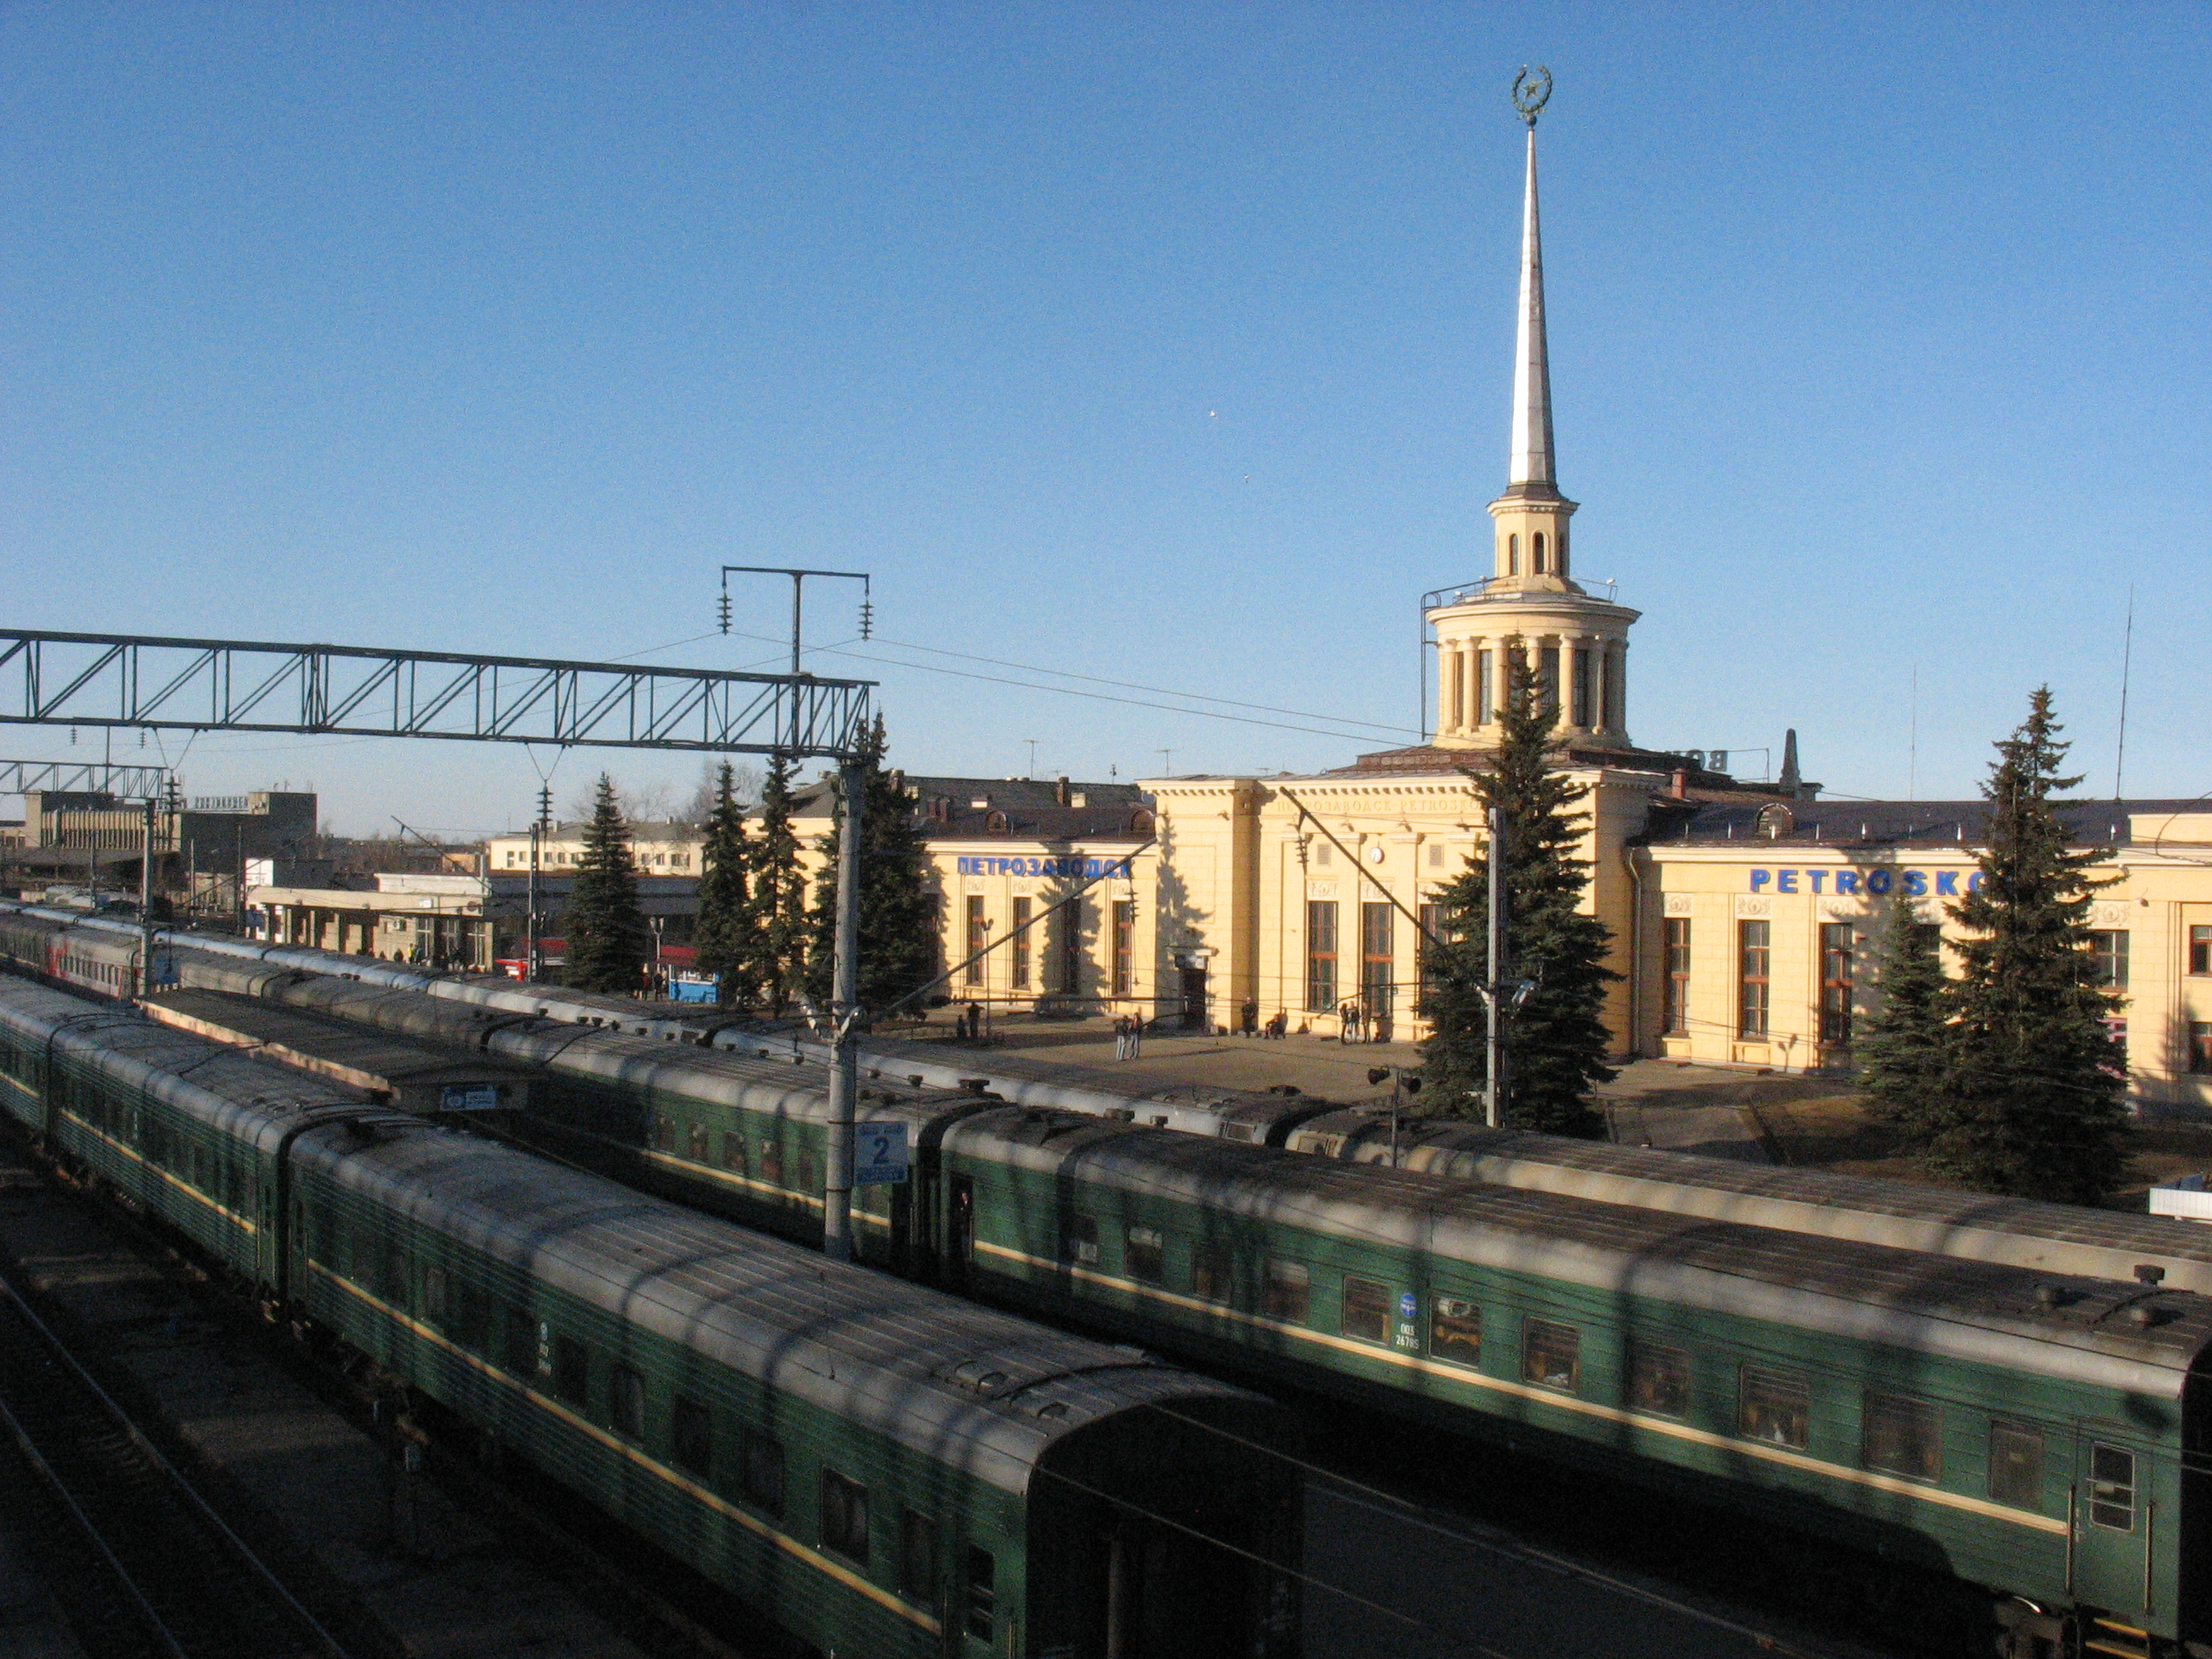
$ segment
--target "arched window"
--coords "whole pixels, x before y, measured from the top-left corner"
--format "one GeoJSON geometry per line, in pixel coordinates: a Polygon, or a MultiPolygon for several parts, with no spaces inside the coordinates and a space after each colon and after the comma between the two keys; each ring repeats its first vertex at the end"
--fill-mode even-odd
{"type": "Polygon", "coordinates": [[[1532,538],[1532,574],[1544,574],[1546,570],[1546,546],[1545,537],[1542,532],[1536,532],[1532,538]]]}
{"type": "Polygon", "coordinates": [[[1567,533],[1564,525],[1556,536],[1555,561],[1556,573],[1563,577],[1568,575],[1568,550],[1567,533]]]}
{"type": "Polygon", "coordinates": [[[1128,829],[1131,833],[1149,836],[1154,832],[1155,823],[1155,815],[1151,811],[1140,807],[1132,811],[1127,819],[1128,829]]]}
{"type": "Polygon", "coordinates": [[[987,814],[985,823],[986,833],[1001,836],[1011,832],[1011,825],[1008,815],[1002,811],[994,810],[987,814]]]}
{"type": "Polygon", "coordinates": [[[1508,538],[1508,574],[1516,575],[1520,574],[1520,544],[1517,534],[1510,534],[1508,538]]]}

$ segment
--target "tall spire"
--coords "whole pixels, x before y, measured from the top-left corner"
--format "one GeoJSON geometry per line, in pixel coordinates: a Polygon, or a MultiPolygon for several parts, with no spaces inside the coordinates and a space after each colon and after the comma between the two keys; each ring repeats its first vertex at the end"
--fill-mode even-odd
{"type": "Polygon", "coordinates": [[[1528,134],[1515,364],[1509,492],[1555,494],[1556,483],[1538,202],[1534,112],[1528,112],[1528,134]]]}

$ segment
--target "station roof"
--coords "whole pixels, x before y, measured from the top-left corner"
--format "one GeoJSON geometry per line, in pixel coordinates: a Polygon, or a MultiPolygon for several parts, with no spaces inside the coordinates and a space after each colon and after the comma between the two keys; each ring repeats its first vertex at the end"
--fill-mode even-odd
{"type": "MultiPolygon", "coordinates": [[[[1832,799],[1814,801],[1656,801],[1654,822],[1646,840],[1653,845],[1708,845],[1729,842],[1883,847],[1979,846],[1985,843],[1991,807],[1984,799],[1937,801],[1860,801],[1832,799]]],[[[2206,811],[2203,800],[2158,799],[2056,801],[2057,814],[2076,847],[2112,847],[2148,844],[2162,820],[2197,817],[2206,811]]],[[[2194,843],[2203,838],[2193,832],[2170,837],[2194,843]]]]}

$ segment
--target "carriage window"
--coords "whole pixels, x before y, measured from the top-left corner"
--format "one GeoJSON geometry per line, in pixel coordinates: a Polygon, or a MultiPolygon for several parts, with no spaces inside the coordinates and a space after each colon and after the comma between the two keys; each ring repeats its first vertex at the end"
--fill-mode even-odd
{"type": "Polygon", "coordinates": [[[672,1400],[671,1426],[671,1459],[677,1468],[702,1478],[710,1475],[712,1459],[712,1419],[708,1407],[696,1400],[678,1394],[672,1400]]]}
{"type": "Polygon", "coordinates": [[[704,1123],[695,1123],[691,1127],[689,1139],[689,1157],[692,1161],[703,1164],[708,1162],[710,1155],[710,1132],[704,1123]]]}
{"type": "Polygon", "coordinates": [[[1927,1401],[1867,1391],[1863,1399],[1863,1460],[1867,1468],[1932,1482],[1941,1474],[1941,1424],[1938,1408],[1927,1401]]]}
{"type": "Polygon", "coordinates": [[[1226,1245],[1200,1243],[1194,1248],[1193,1258],[1193,1292],[1202,1299],[1225,1304],[1231,1300],[1233,1279],[1233,1254],[1226,1245]]]}
{"type": "Polygon", "coordinates": [[[1062,1261],[1095,1267],[1099,1261],[1099,1237],[1096,1218],[1078,1212],[1070,1215],[1063,1221],[1060,1254],[1062,1261]]]}
{"type": "Polygon", "coordinates": [[[1739,1433],[1745,1437],[1802,1450],[1809,1442],[1809,1387],[1803,1375],[1745,1365],[1740,1372],[1739,1433]]]}
{"type": "Polygon", "coordinates": [[[404,1246],[397,1240],[389,1243],[384,1256],[381,1290],[384,1298],[403,1312],[406,1310],[408,1297],[408,1261],[404,1246]]]}
{"type": "Polygon", "coordinates": [[[611,1378],[611,1425],[616,1432],[633,1440],[642,1440],[644,1434],[645,1401],[644,1380],[632,1367],[618,1364],[612,1369],[611,1378]]]}
{"type": "Polygon", "coordinates": [[[425,1316],[442,1328],[446,1325],[447,1311],[447,1279],[444,1268],[431,1267],[426,1269],[423,1279],[423,1312],[425,1316]]]}
{"type": "Polygon", "coordinates": [[[1480,1365],[1481,1352],[1481,1311],[1479,1305],[1468,1300],[1438,1296],[1433,1299],[1430,1322],[1429,1351],[1431,1357],[1469,1367],[1480,1365]]]}
{"type": "Polygon", "coordinates": [[[1536,1385],[1571,1394],[1577,1391],[1578,1382],[1579,1331],[1574,1327],[1528,1319],[1523,1327],[1523,1380],[1536,1385]]]}
{"type": "Polygon", "coordinates": [[[902,1512],[899,1568],[901,1594],[908,1600],[933,1613],[938,1605],[937,1570],[937,1527],[933,1520],[909,1508],[902,1512]]]}
{"type": "Polygon", "coordinates": [[[1686,1352],[1675,1348],[1638,1344],[1631,1351],[1629,1371],[1629,1405],[1636,1410],[1677,1419],[1688,1415],[1691,1362],[1686,1352]]]}
{"type": "Polygon", "coordinates": [[[1271,1258],[1267,1263],[1262,1310],[1272,1318],[1291,1323],[1305,1323],[1310,1311],[1310,1269],[1303,1264],[1271,1258]]]}
{"type": "Polygon", "coordinates": [[[783,1450],[779,1442],[757,1431],[746,1430],[742,1436],[740,1452],[741,1487],[744,1497],[768,1514],[781,1516],[784,1506],[785,1479],[783,1450]]]}
{"type": "Polygon", "coordinates": [[[1162,1282],[1164,1276],[1164,1255],[1163,1237],[1158,1229],[1131,1226],[1126,1231],[1124,1266],[1128,1276],[1144,1282],[1156,1284],[1162,1282]]]}
{"type": "Polygon", "coordinates": [[[819,1190],[814,1154],[811,1147],[803,1147],[799,1153],[797,1187],[793,1189],[802,1193],[811,1194],[819,1190]]]}
{"type": "Polygon", "coordinates": [[[783,1186],[783,1164],[780,1143],[764,1135],[762,1139],[760,1152],[760,1179],[765,1183],[777,1187],[783,1186]]]}
{"type": "Polygon", "coordinates": [[[722,1147],[722,1162],[725,1169],[742,1175],[745,1173],[747,1166],[744,1138],[740,1133],[731,1131],[725,1133],[722,1147]]]}
{"type": "Polygon", "coordinates": [[[656,1114],[653,1128],[653,1145],[662,1152],[674,1152],[676,1124],[673,1119],[664,1114],[656,1114]]]}
{"type": "Polygon", "coordinates": [[[1392,1295],[1389,1285],[1364,1278],[1347,1277],[1344,1279],[1340,1312],[1340,1329],[1343,1334],[1376,1342],[1389,1341],[1392,1295]]]}
{"type": "Polygon", "coordinates": [[[823,1547],[865,1565],[869,1559],[868,1496],[866,1487],[825,1467],[820,1473],[820,1537],[823,1547]]]}
{"type": "Polygon", "coordinates": [[[556,1394],[570,1403],[581,1407],[588,1404],[589,1382],[589,1352],[583,1341],[562,1334],[556,1338],[553,1346],[553,1382],[556,1394]]]}
{"type": "Polygon", "coordinates": [[[2131,1452],[2095,1443],[2091,1447],[2089,1517],[2096,1526],[2124,1532],[2132,1531],[2135,1504],[2136,1457],[2131,1452]]]}
{"type": "Polygon", "coordinates": [[[1988,1494],[1993,1501],[2020,1509],[2037,1510],[2042,1508],[2042,1497],[2045,1439],[2041,1432],[2000,1423],[1992,1425],[1990,1436],[1988,1467],[1988,1494]]]}
{"type": "Polygon", "coordinates": [[[990,1552],[972,1546],[967,1550],[966,1566],[965,1628],[969,1637],[988,1642],[994,1637],[995,1606],[995,1561],[990,1552]]]}

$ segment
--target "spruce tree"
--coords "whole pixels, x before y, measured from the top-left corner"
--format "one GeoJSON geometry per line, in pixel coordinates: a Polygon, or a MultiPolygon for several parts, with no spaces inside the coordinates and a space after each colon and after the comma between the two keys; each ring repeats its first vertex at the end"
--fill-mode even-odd
{"type": "MultiPolygon", "coordinates": [[[[939,912],[930,883],[928,851],[911,802],[881,766],[887,738],[879,716],[864,752],[860,877],[858,911],[858,1000],[863,1010],[881,1011],[927,983],[937,972],[939,912]]],[[[843,803],[839,801],[831,832],[820,844],[826,859],[817,882],[809,956],[809,996],[824,1010],[832,1000],[836,892],[840,872],[843,803]]]]}
{"type": "Polygon", "coordinates": [[[760,833],[750,848],[749,903],[743,944],[750,981],[773,1017],[781,1018],[793,1007],[804,984],[806,926],[805,884],[797,836],[793,828],[790,761],[780,755],[773,757],[763,788],[760,833]]]}
{"type": "Polygon", "coordinates": [[[745,833],[745,812],[737,796],[733,767],[724,762],[716,774],[707,814],[695,938],[697,968],[717,976],[717,1001],[723,1007],[749,1006],[757,1000],[760,988],[757,956],[749,939],[753,920],[750,895],[753,848],[745,833]]]}
{"type": "Polygon", "coordinates": [[[2073,850],[2050,798],[2081,781],[2058,774],[2066,752],[2047,685],[2034,691],[2027,720],[2001,743],[1984,791],[1990,814],[1979,880],[1950,912],[1966,933],[1957,944],[1962,974],[1948,987],[1949,1032],[1940,1103],[1919,1142],[1919,1160],[1930,1175],[1973,1188],[2014,1195],[2094,1205],[2118,1185],[2125,1171],[2129,1134],[2124,1051],[2106,1024],[2113,1000],[2099,981],[2089,924],[2093,893],[2111,883],[2089,874],[2101,857],[2094,849],[2073,850]]]}
{"type": "Polygon", "coordinates": [[[633,994],[640,989],[642,968],[649,955],[649,937],[640,905],[629,833],[611,777],[602,773],[597,787],[592,819],[586,830],[585,848],[562,926],[568,947],[563,977],[568,986],[599,992],[633,994]]]}
{"type": "MultiPolygon", "coordinates": [[[[1517,645],[1504,653],[1510,667],[1499,741],[1486,770],[1467,773],[1483,806],[1503,808],[1506,828],[1504,939],[1506,974],[1536,985],[1519,1010],[1504,1017],[1508,1125],[1595,1139],[1604,1134],[1604,1119],[1589,1103],[1592,1087],[1617,1075],[1604,1061],[1612,1040],[1603,1021],[1605,986],[1620,977],[1604,965],[1611,930],[1580,909],[1590,867],[1574,856],[1589,819],[1572,809],[1589,792],[1568,781],[1551,753],[1557,706],[1522,664],[1517,645]]],[[[1425,947],[1427,987],[1420,1007],[1433,1032],[1423,1048],[1423,1098],[1458,1116],[1481,1115],[1488,1012],[1480,990],[1489,976],[1486,935],[1490,862],[1486,855],[1437,895],[1443,948],[1425,947]]]]}
{"type": "Polygon", "coordinates": [[[1948,1055],[1948,984],[1941,958],[1940,927],[1919,922],[1911,898],[1899,890],[1887,907],[1876,971],[1880,1005],[1862,1024],[1855,1045],[1859,1085],[1867,1097],[1870,1115],[1896,1130],[1906,1152],[1919,1154],[1939,1114],[1948,1055]]]}

